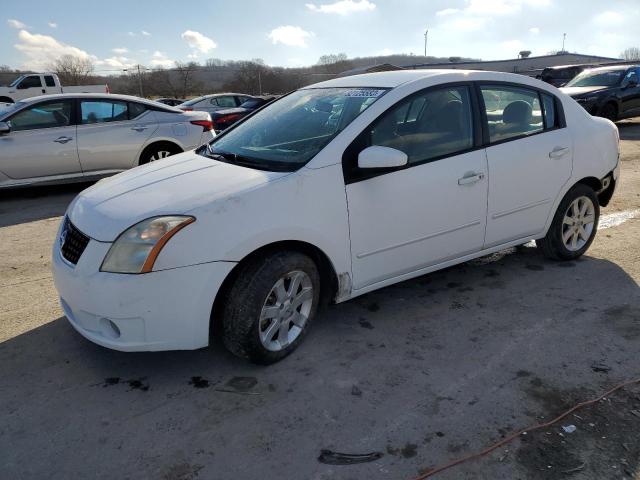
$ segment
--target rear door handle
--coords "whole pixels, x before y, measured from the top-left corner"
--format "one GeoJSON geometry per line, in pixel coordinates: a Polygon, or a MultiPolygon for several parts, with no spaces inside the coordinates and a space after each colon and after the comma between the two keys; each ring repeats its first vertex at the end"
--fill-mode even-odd
{"type": "Polygon", "coordinates": [[[549,153],[549,158],[553,159],[557,159],[562,157],[568,153],[570,149],[567,147],[556,147],[550,152],[549,153]]]}
{"type": "Polygon", "coordinates": [[[62,136],[54,140],[54,142],[62,144],[65,144],[74,139],[72,137],[62,136]]]}
{"type": "Polygon", "coordinates": [[[149,127],[142,125],[137,125],[131,128],[131,129],[135,131],[141,132],[147,129],[149,127]]]}
{"type": "Polygon", "coordinates": [[[475,183],[483,179],[485,175],[484,173],[477,173],[471,172],[462,177],[458,179],[458,185],[466,185],[475,183]]]}

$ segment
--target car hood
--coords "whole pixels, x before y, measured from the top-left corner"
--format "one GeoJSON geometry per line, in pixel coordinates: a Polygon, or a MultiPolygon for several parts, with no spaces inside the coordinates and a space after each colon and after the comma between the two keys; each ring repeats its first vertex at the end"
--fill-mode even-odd
{"type": "Polygon", "coordinates": [[[69,207],[67,214],[74,225],[89,237],[99,241],[112,242],[127,228],[143,220],[154,216],[192,213],[200,207],[263,186],[291,173],[287,172],[266,172],[220,162],[191,152],[187,152],[135,168],[101,181],[80,193],[69,207]]]}
{"type": "Polygon", "coordinates": [[[589,87],[561,87],[560,90],[564,93],[572,97],[580,96],[585,94],[607,89],[609,87],[599,86],[593,86],[589,87]]]}

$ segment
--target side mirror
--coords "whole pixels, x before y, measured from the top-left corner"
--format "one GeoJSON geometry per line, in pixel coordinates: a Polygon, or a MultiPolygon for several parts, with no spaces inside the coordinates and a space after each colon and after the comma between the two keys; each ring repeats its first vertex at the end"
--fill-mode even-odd
{"type": "Polygon", "coordinates": [[[405,166],[408,162],[408,158],[407,154],[397,149],[381,146],[370,146],[361,151],[358,156],[358,167],[363,169],[380,168],[389,168],[405,166]]]}
{"type": "Polygon", "coordinates": [[[623,87],[625,89],[630,88],[634,88],[638,86],[638,80],[636,76],[632,76],[629,78],[624,80],[623,87]]]}
{"type": "Polygon", "coordinates": [[[6,122],[0,122],[0,135],[5,135],[10,133],[11,131],[11,127],[10,123],[6,122]]]}

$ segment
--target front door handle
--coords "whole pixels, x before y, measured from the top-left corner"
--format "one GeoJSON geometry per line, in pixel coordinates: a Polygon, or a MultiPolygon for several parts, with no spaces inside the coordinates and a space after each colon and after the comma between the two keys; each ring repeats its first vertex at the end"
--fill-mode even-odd
{"type": "Polygon", "coordinates": [[[54,140],[54,142],[62,144],[65,144],[74,139],[72,137],[62,136],[54,140]]]}
{"type": "Polygon", "coordinates": [[[550,152],[549,153],[549,158],[553,159],[557,159],[562,157],[568,153],[570,149],[567,147],[556,147],[550,152]]]}
{"type": "Polygon", "coordinates": [[[482,173],[471,172],[466,174],[462,177],[458,179],[458,185],[466,185],[475,183],[483,179],[485,175],[486,174],[482,173]]]}
{"type": "Polygon", "coordinates": [[[147,129],[149,127],[142,125],[137,125],[131,128],[131,129],[138,132],[141,132],[147,129]]]}

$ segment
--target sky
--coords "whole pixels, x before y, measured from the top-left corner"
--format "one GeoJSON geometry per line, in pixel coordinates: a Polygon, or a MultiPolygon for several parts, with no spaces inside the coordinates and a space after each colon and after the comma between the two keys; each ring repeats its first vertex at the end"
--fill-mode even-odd
{"type": "Polygon", "coordinates": [[[395,53],[424,54],[424,30],[429,29],[427,54],[437,56],[460,56],[486,59],[516,58],[520,50],[531,50],[535,56],[561,49],[564,32],[568,51],[616,57],[627,47],[640,46],[640,0],[277,0],[206,0],[177,2],[173,0],[110,0],[105,2],[81,0],[32,0],[28,2],[0,0],[0,64],[14,68],[43,70],[57,57],[67,53],[89,58],[94,62],[96,72],[117,73],[137,63],[151,67],[172,67],[175,60],[204,62],[208,57],[229,60],[262,58],[269,65],[292,67],[315,64],[321,55],[344,52],[349,56],[380,56],[395,53]]]}

